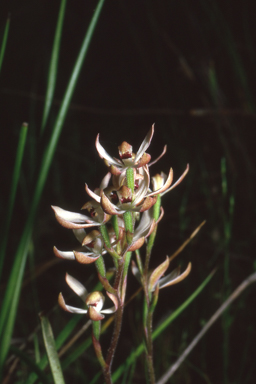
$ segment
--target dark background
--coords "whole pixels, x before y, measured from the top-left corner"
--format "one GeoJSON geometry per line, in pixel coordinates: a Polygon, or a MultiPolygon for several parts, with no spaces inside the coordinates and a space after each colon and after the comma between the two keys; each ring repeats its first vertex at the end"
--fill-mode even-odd
{"type": "MultiPolygon", "coordinates": [[[[93,279],[94,269],[63,262],[53,265],[35,279],[31,279],[31,271],[40,271],[43,265],[53,260],[52,246],[69,249],[76,246],[71,232],[59,226],[50,208],[51,204],[77,212],[87,199],[84,189],[85,181],[93,190],[107,171],[94,146],[96,136],[99,132],[101,143],[110,154],[117,156],[117,147],[124,139],[132,144],[136,151],[152,124],[155,123],[155,134],[148,152],[156,159],[167,143],[168,153],[151,169],[151,174],[173,168],[176,180],[189,162],[191,170],[181,185],[163,198],[165,215],[159,226],[158,237],[152,259],[152,267],[164,260],[166,254],[171,255],[203,220],[208,221],[197,237],[174,263],[185,267],[188,261],[192,261],[193,269],[189,278],[181,284],[161,292],[155,324],[180,305],[211,271],[214,267],[218,267],[215,277],[198,299],[173,323],[164,336],[156,342],[156,371],[159,378],[175,358],[194,337],[201,327],[239,283],[255,270],[255,161],[255,58],[255,4],[250,1],[170,1],[127,1],[106,0],[81,73],[63,129],[41,202],[34,229],[34,256],[27,269],[28,282],[24,285],[15,333],[16,337],[26,337],[38,323],[37,313],[41,310],[48,311],[55,305],[59,291],[65,289],[64,275],[66,271],[85,281],[93,279]],[[222,192],[223,177],[227,184],[227,195],[222,192]],[[234,213],[230,214],[230,198],[234,199],[234,213]],[[226,163],[226,171],[221,174],[221,161],[226,163]],[[229,262],[227,277],[224,262],[229,262]]],[[[28,211],[43,150],[48,139],[85,33],[97,3],[93,1],[68,0],[59,61],[59,69],[54,101],[44,135],[40,137],[40,129],[49,63],[59,7],[59,1],[33,1],[3,1],[0,5],[0,36],[2,36],[7,15],[11,13],[11,26],[0,79],[1,169],[1,218],[5,213],[20,127],[23,121],[29,122],[29,130],[8,250],[8,260],[5,267],[7,277],[28,211]]],[[[223,383],[223,322],[228,320],[229,348],[228,383],[253,383],[255,379],[255,289],[252,285],[232,306],[224,320],[219,320],[189,357],[189,364],[185,364],[173,379],[172,383],[223,383]],[[196,370],[204,373],[203,379],[196,370]]],[[[140,339],[133,326],[136,316],[140,322],[139,303],[128,306],[123,335],[127,348],[117,356],[116,367],[140,339]]],[[[58,311],[51,319],[58,333],[68,316],[58,311]]],[[[138,288],[133,276],[129,276],[128,295],[138,288]]],[[[143,383],[143,375],[138,368],[133,382],[143,383]]]]}

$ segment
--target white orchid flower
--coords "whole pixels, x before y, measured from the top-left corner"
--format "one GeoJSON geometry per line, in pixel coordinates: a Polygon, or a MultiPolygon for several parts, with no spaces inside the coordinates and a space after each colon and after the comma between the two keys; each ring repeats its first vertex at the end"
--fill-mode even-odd
{"type": "Polygon", "coordinates": [[[58,298],[58,302],[62,309],[66,311],[71,313],[82,314],[87,314],[90,319],[94,321],[98,321],[103,319],[105,317],[104,314],[111,314],[115,312],[118,307],[117,298],[111,293],[107,292],[107,294],[113,302],[114,306],[108,309],[102,309],[105,299],[104,295],[99,291],[95,291],[89,294],[84,286],[76,279],[68,274],[66,274],[66,281],[70,288],[83,300],[86,305],[88,309],[83,309],[67,305],[61,292],[58,298]]]}

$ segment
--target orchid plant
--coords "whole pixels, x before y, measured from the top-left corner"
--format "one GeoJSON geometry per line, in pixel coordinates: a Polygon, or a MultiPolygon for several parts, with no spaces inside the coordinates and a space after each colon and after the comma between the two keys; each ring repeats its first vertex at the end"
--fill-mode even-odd
{"type": "Polygon", "coordinates": [[[132,254],[134,252],[136,261],[132,261],[131,270],[142,286],[144,293],[143,323],[148,380],[151,384],[155,382],[153,363],[152,324],[153,314],[158,300],[159,290],[182,281],[191,271],[191,262],[182,274],[179,268],[164,276],[169,266],[171,258],[167,256],[152,272],[149,268],[150,259],[158,225],[164,213],[161,203],[161,197],[179,184],[185,177],[189,169],[188,165],[178,180],[173,184],[173,172],[172,167],[167,176],[163,172],[152,177],[150,187],[150,166],[160,159],[166,152],[166,145],[161,154],[155,161],[151,161],[151,156],[146,152],[151,142],[154,132],[153,125],[135,154],[131,145],[124,141],[119,147],[119,159],[110,156],[100,143],[98,134],[96,140],[96,149],[108,168],[108,172],[97,189],[93,191],[86,184],[85,189],[91,200],[82,207],[86,214],[71,212],[52,205],[57,220],[62,226],[72,229],[81,246],[77,251],[61,251],[54,246],[54,252],[57,257],[76,261],[83,264],[95,263],[99,280],[113,304],[109,309],[103,309],[105,297],[103,293],[99,291],[88,293],[86,289],[79,281],[67,274],[66,281],[69,286],[84,302],[84,308],[77,308],[66,304],[61,292],[59,296],[59,304],[66,312],[85,314],[92,320],[92,338],[95,351],[102,368],[106,384],[112,383],[111,374],[111,368],[121,329],[125,300],[127,281],[127,276],[132,254]],[[104,358],[100,342],[100,336],[101,322],[106,314],[114,314],[115,318],[113,334],[106,356],[104,358]],[[112,286],[107,278],[104,259],[108,255],[112,258],[115,274],[115,278],[112,286]],[[145,245],[145,257],[141,257],[141,248],[145,245]]]}

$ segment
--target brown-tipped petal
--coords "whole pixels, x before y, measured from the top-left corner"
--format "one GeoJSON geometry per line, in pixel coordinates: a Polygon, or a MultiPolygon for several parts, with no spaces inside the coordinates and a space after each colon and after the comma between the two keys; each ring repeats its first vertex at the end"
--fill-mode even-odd
{"type": "Polygon", "coordinates": [[[123,213],[120,209],[119,211],[116,206],[110,202],[110,201],[104,193],[102,190],[101,199],[101,204],[102,208],[107,214],[111,215],[115,215],[123,213]]]}
{"type": "Polygon", "coordinates": [[[82,309],[67,305],[66,304],[62,294],[61,292],[58,297],[58,303],[62,309],[66,311],[71,313],[82,314],[86,314],[87,312],[87,310],[82,309]]]}
{"type": "Polygon", "coordinates": [[[121,172],[119,168],[118,168],[112,164],[109,168],[110,173],[115,176],[120,176],[121,172]]]}
{"type": "Polygon", "coordinates": [[[146,197],[146,198],[143,203],[140,207],[139,212],[141,212],[141,213],[145,211],[146,210],[150,209],[156,202],[157,198],[157,196],[152,196],[154,197],[146,197]]]}
{"type": "Polygon", "coordinates": [[[172,183],[173,179],[173,171],[171,167],[167,178],[163,186],[157,190],[152,192],[153,193],[151,193],[146,196],[151,196],[162,193],[168,189],[172,183]]]}
{"type": "Polygon", "coordinates": [[[153,218],[153,220],[150,227],[148,232],[145,236],[145,238],[149,237],[155,228],[156,224],[155,220],[153,218]]]}
{"type": "Polygon", "coordinates": [[[64,299],[62,293],[59,293],[58,299],[58,303],[63,310],[64,308],[64,310],[69,312],[67,308],[66,309],[66,304],[64,299]]]}
{"type": "Polygon", "coordinates": [[[100,196],[95,193],[91,190],[89,188],[87,184],[85,184],[85,189],[88,195],[92,198],[97,202],[100,203],[100,196]]]}
{"type": "Polygon", "coordinates": [[[134,161],[135,165],[137,163],[142,156],[145,151],[146,151],[150,144],[154,133],[154,123],[143,141],[139,149],[136,154],[134,161]]]}
{"type": "Polygon", "coordinates": [[[53,251],[55,255],[56,256],[62,259],[70,260],[74,260],[75,258],[74,253],[72,251],[68,251],[66,252],[58,250],[54,245],[53,250],[53,251]]]}
{"type": "Polygon", "coordinates": [[[184,179],[187,174],[189,170],[189,164],[187,164],[187,166],[185,170],[178,180],[168,189],[164,191],[161,195],[165,195],[163,194],[167,193],[173,189],[179,184],[180,184],[183,179],[184,179]]]}
{"type": "Polygon", "coordinates": [[[93,225],[93,221],[87,216],[82,214],[64,210],[61,208],[56,206],[52,206],[53,211],[54,210],[57,221],[63,226],[70,229],[80,228],[84,228],[93,225]],[[86,222],[87,222],[87,224],[79,224],[86,222]]]}
{"type": "Polygon", "coordinates": [[[83,246],[91,243],[96,237],[100,236],[100,232],[97,230],[92,230],[90,233],[85,236],[82,242],[82,244],[83,246]]]}
{"type": "Polygon", "coordinates": [[[128,251],[131,252],[136,250],[142,247],[145,241],[145,239],[146,238],[142,237],[140,238],[134,242],[128,247],[128,251]]]}
{"type": "Polygon", "coordinates": [[[156,159],[147,165],[150,166],[156,163],[157,162],[163,157],[167,150],[167,145],[165,145],[161,154],[159,154],[161,155],[156,158],[158,159],[156,159]]]}
{"type": "Polygon", "coordinates": [[[140,159],[137,165],[136,164],[137,168],[139,168],[146,165],[147,164],[148,164],[151,159],[151,157],[148,153],[144,153],[140,159]]]}
{"type": "Polygon", "coordinates": [[[90,306],[88,309],[88,317],[93,321],[98,321],[103,320],[105,316],[103,315],[99,312],[97,312],[97,311],[94,307],[90,306]]]}
{"type": "Polygon", "coordinates": [[[186,278],[189,274],[191,270],[192,266],[191,262],[190,262],[187,267],[185,271],[182,274],[175,278],[170,281],[169,282],[162,285],[160,280],[160,289],[176,284],[180,282],[186,278]]]}
{"type": "Polygon", "coordinates": [[[74,252],[75,259],[80,263],[85,264],[90,264],[94,262],[98,259],[99,259],[101,255],[95,256],[92,257],[93,253],[85,253],[76,251],[72,251],[74,252]]]}
{"type": "Polygon", "coordinates": [[[169,266],[169,260],[168,256],[167,256],[165,261],[158,266],[152,273],[149,280],[149,291],[151,292],[153,291],[155,286],[158,282],[159,280],[163,275],[169,266]]]}
{"type": "Polygon", "coordinates": [[[106,293],[110,299],[111,299],[114,304],[114,309],[113,311],[113,307],[109,309],[105,309],[101,311],[104,313],[111,313],[115,312],[118,308],[119,306],[118,299],[116,295],[109,292],[106,292],[106,293]]]}
{"type": "Polygon", "coordinates": [[[111,164],[113,164],[117,166],[120,166],[121,162],[120,163],[115,160],[110,156],[102,146],[99,141],[99,133],[96,138],[95,145],[97,150],[100,157],[106,160],[111,164]]]}
{"type": "Polygon", "coordinates": [[[107,187],[111,178],[111,174],[109,171],[102,180],[99,188],[102,189],[108,188],[107,187]]]}
{"type": "Polygon", "coordinates": [[[158,283],[159,287],[161,287],[166,286],[164,285],[170,282],[170,281],[175,279],[180,276],[181,272],[181,269],[179,265],[178,267],[173,270],[172,272],[167,275],[166,275],[160,279],[158,283]]]}

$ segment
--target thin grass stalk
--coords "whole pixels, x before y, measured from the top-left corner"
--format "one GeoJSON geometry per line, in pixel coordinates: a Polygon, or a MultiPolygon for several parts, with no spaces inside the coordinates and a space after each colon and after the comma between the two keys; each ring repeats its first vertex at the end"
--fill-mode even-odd
{"type": "Polygon", "coordinates": [[[208,321],[202,329],[192,341],[178,359],[168,370],[159,380],[156,384],[165,384],[174,373],[177,370],[188,355],[198,343],[201,339],[214,323],[227,309],[238,296],[250,285],[256,281],[256,273],[253,273],[242,282],[228,298],[219,308],[214,314],[208,321]]]}
{"type": "Polygon", "coordinates": [[[1,71],[2,65],[5,53],[8,37],[10,25],[10,16],[8,16],[5,27],[3,37],[1,46],[0,51],[0,73],[1,71]]]}
{"type": "Polygon", "coordinates": [[[53,99],[56,83],[58,66],[60,46],[64,20],[66,5],[67,0],[61,0],[57,24],[55,34],[49,69],[48,75],[47,88],[45,101],[42,121],[41,130],[41,135],[45,128],[46,124],[49,114],[53,99]]]}
{"type": "Polygon", "coordinates": [[[64,96],[62,104],[54,126],[51,138],[43,156],[41,168],[35,190],[28,218],[15,258],[13,268],[11,272],[1,310],[0,334],[4,339],[4,348],[1,348],[0,359],[0,380],[2,373],[3,365],[8,351],[13,328],[17,310],[23,275],[27,257],[29,244],[31,239],[33,225],[37,209],[42,193],[53,157],[64,122],[77,81],[97,23],[101,11],[105,0],[99,0],[98,4],[87,31],[80,51],[64,96]]]}
{"type": "Polygon", "coordinates": [[[18,145],[16,153],[16,157],[10,190],[9,200],[8,202],[6,218],[4,221],[4,226],[2,230],[2,235],[0,253],[0,281],[1,279],[2,271],[4,262],[6,247],[7,246],[9,230],[12,217],[13,209],[15,201],[18,183],[20,175],[20,171],[23,158],[25,145],[27,136],[28,127],[27,123],[23,123],[20,132],[18,145]]]}
{"type": "MultiPolygon", "coordinates": [[[[26,354],[19,349],[14,346],[11,346],[10,349],[12,353],[13,353],[20,358],[21,361],[25,362],[28,367],[29,367],[31,371],[35,371],[38,377],[41,381],[41,382],[46,384],[50,384],[50,381],[48,377],[44,371],[38,367],[38,365],[26,354]]],[[[8,377],[6,381],[5,379],[2,384],[7,384],[5,383],[9,382],[8,377]]]]}
{"type": "Polygon", "coordinates": [[[44,342],[49,362],[53,378],[55,384],[65,384],[65,382],[62,370],[58,356],[55,342],[54,337],[50,323],[47,317],[43,316],[40,316],[41,323],[44,342]]]}

